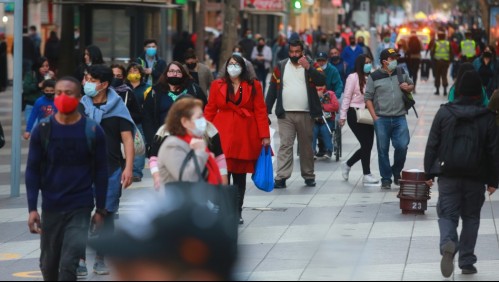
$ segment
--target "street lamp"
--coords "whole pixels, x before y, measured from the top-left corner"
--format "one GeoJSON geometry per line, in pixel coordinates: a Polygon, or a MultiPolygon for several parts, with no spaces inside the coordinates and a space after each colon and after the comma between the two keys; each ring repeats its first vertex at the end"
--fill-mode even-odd
{"type": "Polygon", "coordinates": [[[8,21],[8,17],[7,16],[3,16],[2,20],[5,25],[8,21]]]}

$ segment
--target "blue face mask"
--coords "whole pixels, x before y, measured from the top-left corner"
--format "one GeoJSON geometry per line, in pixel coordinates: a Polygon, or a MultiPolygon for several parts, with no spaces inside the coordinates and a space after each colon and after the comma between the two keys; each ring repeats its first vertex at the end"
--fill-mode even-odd
{"type": "Polygon", "coordinates": [[[234,55],[242,57],[242,53],[238,52],[233,52],[233,56],[234,55]]]}
{"type": "Polygon", "coordinates": [[[372,64],[365,64],[364,67],[364,73],[368,74],[369,73],[372,71],[372,64]]]}
{"type": "Polygon", "coordinates": [[[394,60],[390,62],[389,61],[388,68],[391,72],[392,71],[396,69],[398,64],[396,60],[394,60]]]}
{"type": "Polygon", "coordinates": [[[90,82],[86,82],[84,86],[84,91],[85,95],[86,95],[92,98],[96,96],[97,96],[100,91],[97,91],[96,88],[98,85],[95,83],[90,82]]]}
{"type": "Polygon", "coordinates": [[[146,55],[150,57],[155,57],[157,53],[157,49],[152,47],[151,48],[147,48],[146,51],[146,55]]]}

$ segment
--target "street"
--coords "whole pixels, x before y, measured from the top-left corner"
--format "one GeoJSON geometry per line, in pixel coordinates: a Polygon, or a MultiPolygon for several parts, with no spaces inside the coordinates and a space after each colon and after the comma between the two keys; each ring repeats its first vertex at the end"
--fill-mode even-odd
{"type": "MultiPolygon", "coordinates": [[[[305,188],[300,174],[298,158],[296,156],[293,177],[288,180],[288,188],[267,193],[257,190],[253,183],[249,183],[243,214],[245,224],[240,227],[240,258],[236,271],[236,279],[243,280],[441,280],[438,219],[435,208],[438,196],[438,184],[433,189],[426,215],[402,215],[397,196],[398,188],[393,186],[391,191],[381,190],[379,186],[363,186],[361,164],[357,164],[352,169],[349,182],[342,181],[340,162],[320,160],[316,162],[317,188],[305,188]]],[[[6,132],[7,146],[0,151],[0,280],[42,280],[38,267],[39,247],[39,236],[29,234],[27,226],[28,212],[24,185],[19,198],[9,198],[10,188],[10,161],[12,88],[0,94],[0,120],[6,132]]],[[[496,217],[499,213],[499,195],[495,195],[491,201],[487,201],[483,207],[479,237],[476,249],[478,274],[468,278],[457,271],[452,275],[451,280],[496,280],[499,275],[499,241],[495,225],[499,222],[496,217]]],[[[416,99],[419,120],[411,110],[408,116],[411,140],[406,169],[422,169],[425,146],[433,118],[445,98],[433,95],[433,80],[418,83],[416,99]]],[[[152,179],[146,168],[143,182],[135,184],[123,193],[120,209],[120,216],[139,211],[136,206],[141,202],[136,196],[145,189],[152,189],[152,179]]],[[[343,162],[359,148],[358,142],[346,125],[343,131],[343,162]]],[[[14,134],[14,141],[22,143],[22,172],[25,170],[28,142],[21,140],[21,132],[14,134]]],[[[373,150],[372,163],[373,174],[379,177],[376,149],[376,145],[373,150]]],[[[111,276],[97,276],[90,274],[86,280],[110,280],[111,276]]],[[[88,249],[89,267],[93,264],[94,253],[88,249]]],[[[274,143],[279,144],[278,133],[274,143]]],[[[276,128],[275,115],[272,127],[276,128]]]]}

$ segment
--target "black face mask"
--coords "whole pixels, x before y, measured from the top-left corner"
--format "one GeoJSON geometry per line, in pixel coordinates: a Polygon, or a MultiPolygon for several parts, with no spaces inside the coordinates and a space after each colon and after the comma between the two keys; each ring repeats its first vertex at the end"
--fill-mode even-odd
{"type": "Polygon", "coordinates": [[[486,58],[492,58],[492,52],[487,51],[483,53],[483,57],[486,58]]]}
{"type": "Polygon", "coordinates": [[[289,57],[291,61],[293,64],[297,64],[301,57],[297,57],[291,56],[289,57]]]}
{"type": "Polygon", "coordinates": [[[191,64],[186,64],[187,66],[190,70],[194,70],[196,68],[197,64],[198,63],[189,63],[191,64]]]}
{"type": "Polygon", "coordinates": [[[119,86],[123,85],[124,81],[123,79],[113,78],[111,85],[111,86],[115,88],[115,87],[119,87],[119,86]]]}
{"type": "Polygon", "coordinates": [[[321,40],[322,43],[326,43],[327,39],[323,38],[321,40]]]}
{"type": "Polygon", "coordinates": [[[183,80],[183,78],[177,77],[168,77],[168,83],[172,85],[177,86],[181,84],[182,84],[183,80]]]}
{"type": "Polygon", "coordinates": [[[55,93],[44,93],[45,97],[49,99],[54,99],[55,93]]]}
{"type": "Polygon", "coordinates": [[[332,56],[331,59],[332,62],[336,62],[340,60],[340,56],[332,56]]]}

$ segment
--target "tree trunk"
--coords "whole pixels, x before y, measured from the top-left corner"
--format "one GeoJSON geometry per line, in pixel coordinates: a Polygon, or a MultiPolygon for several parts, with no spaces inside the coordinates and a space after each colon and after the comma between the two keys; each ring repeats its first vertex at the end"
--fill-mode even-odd
{"type": "Polygon", "coordinates": [[[204,30],[205,24],[205,18],[206,12],[207,0],[200,0],[197,5],[198,10],[196,14],[196,32],[197,36],[196,45],[196,55],[198,59],[201,63],[205,61],[205,28],[204,30]]]}
{"type": "Polygon", "coordinates": [[[237,43],[237,36],[238,16],[240,9],[240,1],[227,0],[223,0],[223,10],[224,22],[222,39],[222,44],[219,62],[219,66],[224,66],[225,62],[232,54],[232,50],[237,43]]]}
{"type": "Polygon", "coordinates": [[[75,69],[74,60],[74,54],[75,50],[74,45],[74,5],[62,5],[61,34],[60,46],[59,67],[58,77],[62,77],[68,75],[73,75],[75,69]]]}

